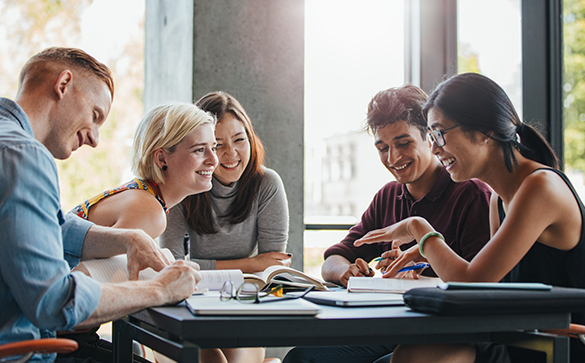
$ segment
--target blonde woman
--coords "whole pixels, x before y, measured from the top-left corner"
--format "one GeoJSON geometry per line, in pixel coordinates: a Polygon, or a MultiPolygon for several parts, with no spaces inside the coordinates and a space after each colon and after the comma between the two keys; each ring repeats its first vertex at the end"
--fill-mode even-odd
{"type": "Polygon", "coordinates": [[[216,142],[214,132],[215,118],[192,104],[179,103],[158,106],[151,110],[140,123],[134,138],[132,169],[136,178],[116,188],[103,192],[75,207],[72,211],[80,217],[100,225],[121,228],[132,228],[141,229],[155,239],[166,229],[166,214],[168,210],[188,196],[210,190],[212,175],[218,162],[215,152],[216,142]]]}
{"type": "MultiPolygon", "coordinates": [[[[166,228],[168,210],[188,196],[210,190],[212,175],[218,163],[216,154],[215,127],[215,118],[194,105],[185,103],[177,103],[158,106],[149,111],[141,121],[134,137],[132,168],[136,178],[122,185],[99,194],[75,207],[71,212],[98,225],[129,229],[141,229],[153,238],[157,238],[166,228]]],[[[112,361],[111,343],[99,339],[96,327],[87,333],[71,334],[66,337],[77,340],[80,346],[77,352],[92,357],[98,361],[108,362],[112,361]]],[[[134,361],[142,361],[136,356],[134,361]]]]}

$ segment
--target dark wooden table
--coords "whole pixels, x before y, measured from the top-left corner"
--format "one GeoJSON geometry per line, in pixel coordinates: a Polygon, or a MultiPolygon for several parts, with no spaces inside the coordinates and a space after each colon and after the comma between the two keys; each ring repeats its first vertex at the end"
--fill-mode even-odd
{"type": "Polygon", "coordinates": [[[462,316],[438,316],[414,312],[405,306],[393,307],[346,308],[327,306],[321,306],[322,310],[317,316],[195,316],[183,305],[150,308],[114,322],[113,327],[114,359],[119,363],[131,362],[133,339],[179,362],[199,362],[199,349],[225,347],[272,347],[295,346],[398,344],[413,343],[446,343],[491,341],[548,351],[549,362],[568,363],[568,338],[552,336],[533,332],[538,329],[568,328],[570,319],[570,313],[462,316]]]}

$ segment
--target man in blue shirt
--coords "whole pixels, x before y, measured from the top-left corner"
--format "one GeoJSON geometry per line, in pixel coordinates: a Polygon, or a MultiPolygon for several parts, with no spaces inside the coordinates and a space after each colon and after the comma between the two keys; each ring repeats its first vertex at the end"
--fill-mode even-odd
{"type": "MultiPolygon", "coordinates": [[[[53,158],[66,159],[82,145],[98,146],[99,128],[106,120],[113,98],[113,81],[109,69],[81,50],[69,48],[49,48],[31,58],[21,70],[18,93],[14,101],[0,97],[0,225],[0,343],[56,336],[54,332],[94,326],[123,316],[149,306],[178,302],[190,295],[201,278],[196,264],[189,261],[179,261],[169,266],[156,243],[142,231],[118,229],[98,226],[74,216],[64,216],[60,208],[57,168],[53,158]],[[124,253],[128,254],[130,279],[136,279],[139,270],[150,267],[161,272],[155,280],[141,282],[133,281],[117,284],[101,284],[79,272],[70,272],[81,260],[108,257],[124,253]]],[[[33,360],[51,362],[55,359],[54,355],[34,355],[33,360]]]]}

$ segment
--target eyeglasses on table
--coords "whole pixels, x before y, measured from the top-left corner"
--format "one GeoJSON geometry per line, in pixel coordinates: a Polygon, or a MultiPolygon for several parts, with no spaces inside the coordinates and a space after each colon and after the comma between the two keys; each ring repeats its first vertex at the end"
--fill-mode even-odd
{"type": "Polygon", "coordinates": [[[233,281],[229,280],[225,282],[220,290],[220,301],[225,302],[234,299],[242,303],[262,303],[273,302],[296,299],[303,297],[314,288],[314,286],[310,286],[303,290],[300,294],[290,295],[283,294],[285,295],[277,296],[282,293],[283,287],[282,285],[278,285],[265,292],[260,292],[258,287],[256,284],[247,282],[242,284],[236,288],[233,281]]]}

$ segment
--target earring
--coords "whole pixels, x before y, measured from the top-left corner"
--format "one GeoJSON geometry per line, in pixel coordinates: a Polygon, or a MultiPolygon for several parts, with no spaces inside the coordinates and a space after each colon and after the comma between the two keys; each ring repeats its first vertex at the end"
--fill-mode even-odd
{"type": "Polygon", "coordinates": [[[166,171],[168,169],[167,165],[163,165],[162,168],[163,171],[166,171]]]}
{"type": "Polygon", "coordinates": [[[485,138],[487,139],[484,140],[486,145],[487,144],[489,143],[489,139],[485,138]]]}

